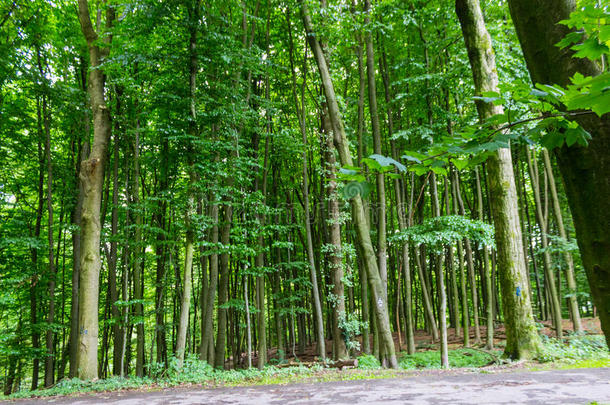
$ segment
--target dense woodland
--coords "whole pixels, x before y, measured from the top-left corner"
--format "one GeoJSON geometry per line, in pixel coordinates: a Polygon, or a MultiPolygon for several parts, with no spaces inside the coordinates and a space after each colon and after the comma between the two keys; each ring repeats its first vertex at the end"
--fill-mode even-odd
{"type": "Polygon", "coordinates": [[[548,320],[559,338],[582,330],[581,318],[600,316],[602,328],[610,338],[610,72],[610,10],[605,0],[438,0],[378,1],[174,0],[13,0],[0,3],[0,368],[4,393],[52,385],[68,376],[88,380],[112,376],[142,376],[194,355],[218,368],[262,367],[300,356],[313,344],[319,360],[345,360],[361,352],[375,354],[385,367],[396,367],[398,352],[415,352],[414,330],[426,330],[447,365],[447,330],[463,338],[463,345],[493,348],[495,327],[503,325],[505,355],[517,359],[535,357],[542,344],[537,329],[548,320]]]}

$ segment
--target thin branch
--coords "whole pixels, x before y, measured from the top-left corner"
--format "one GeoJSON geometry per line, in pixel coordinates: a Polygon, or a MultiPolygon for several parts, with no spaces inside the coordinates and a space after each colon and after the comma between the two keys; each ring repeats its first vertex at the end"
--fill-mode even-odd
{"type": "Polygon", "coordinates": [[[90,45],[99,38],[94,29],[92,24],[87,0],[78,0],[78,15],[82,30],[85,37],[89,45],[90,45]]]}

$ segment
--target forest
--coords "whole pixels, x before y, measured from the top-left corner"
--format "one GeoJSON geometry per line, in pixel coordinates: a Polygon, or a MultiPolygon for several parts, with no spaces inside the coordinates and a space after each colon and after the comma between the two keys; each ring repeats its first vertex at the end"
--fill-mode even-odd
{"type": "Polygon", "coordinates": [[[89,381],[118,377],[150,378],[200,362],[216,369],[236,370],[317,362],[346,364],[364,354],[384,368],[397,369],[405,355],[436,349],[441,367],[449,367],[452,348],[470,347],[512,360],[540,359],[550,338],[560,343],[588,333],[591,325],[610,342],[610,5],[606,0],[224,0],[3,0],[0,4],[0,384],[5,394],[51,387],[68,378],[89,381]]]}

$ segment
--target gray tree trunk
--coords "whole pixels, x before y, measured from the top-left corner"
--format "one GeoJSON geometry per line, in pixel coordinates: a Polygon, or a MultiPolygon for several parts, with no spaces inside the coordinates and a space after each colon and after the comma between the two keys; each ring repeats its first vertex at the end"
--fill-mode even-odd
{"type": "MultiPolygon", "coordinates": [[[[533,318],[530,299],[530,289],[527,283],[527,271],[524,258],[516,190],[510,148],[501,148],[490,156],[487,167],[490,184],[490,201],[492,209],[495,229],[495,236],[498,255],[498,272],[500,277],[507,338],[505,355],[512,358],[531,358],[536,356],[542,347],[533,318]]],[[[482,95],[485,91],[498,91],[498,79],[491,39],[485,25],[478,0],[456,0],[456,11],[461,25],[475,84],[475,94],[482,95]]],[[[477,99],[477,108],[481,121],[503,112],[502,108],[477,99]]]]}

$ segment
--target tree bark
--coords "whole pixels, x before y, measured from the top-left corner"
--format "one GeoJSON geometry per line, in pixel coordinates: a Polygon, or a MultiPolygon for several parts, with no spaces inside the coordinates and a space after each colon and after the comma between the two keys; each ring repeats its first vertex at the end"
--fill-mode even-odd
{"type": "MultiPolygon", "coordinates": [[[[486,310],[486,350],[492,350],[494,343],[494,332],[493,289],[489,253],[488,248],[483,245],[484,277],[486,296],[486,302],[485,306],[486,310]]],[[[477,198],[478,218],[480,221],[484,221],[483,208],[483,198],[480,177],[478,168],[475,168],[477,198]]]]}
{"type": "MultiPolygon", "coordinates": [[[[328,242],[330,251],[328,255],[328,264],[332,276],[333,292],[333,300],[330,301],[333,308],[332,326],[333,348],[333,360],[341,360],[347,358],[348,354],[340,323],[340,319],[347,320],[347,314],[345,308],[345,301],[343,280],[343,253],[341,239],[341,224],[339,203],[337,193],[337,182],[335,150],[333,143],[333,136],[328,116],[324,111],[322,119],[324,133],[323,133],[325,148],[324,154],[325,160],[326,194],[328,202],[328,242]]],[[[320,337],[323,342],[324,336],[323,329],[320,337]]]]}
{"type": "MultiPolygon", "coordinates": [[[[564,254],[565,266],[564,271],[569,292],[568,303],[574,331],[581,332],[582,328],[580,314],[577,297],[577,287],[574,272],[574,264],[572,254],[567,250],[564,254]]],[[[559,235],[563,240],[568,241],[568,237],[565,228],[555,181],[551,160],[548,152],[545,148],[543,151],[544,164],[549,181],[554,214],[556,221],[559,235]]]]}
{"type": "MultiPolygon", "coordinates": [[[[487,169],[490,182],[490,200],[494,220],[496,244],[498,253],[498,270],[500,277],[507,338],[505,355],[512,358],[531,358],[536,356],[542,347],[534,322],[530,300],[530,289],[527,283],[527,270],[525,266],[514,176],[510,148],[501,148],[490,156],[487,169]]],[[[482,95],[485,91],[498,91],[498,79],[491,39],[485,25],[478,0],[456,0],[456,11],[461,25],[475,84],[475,94],[482,95]]],[[[503,112],[502,108],[478,99],[476,104],[480,119],[484,120],[492,116],[503,112]]]]}
{"type": "MultiPolygon", "coordinates": [[[[47,196],[46,200],[47,210],[47,227],[48,255],[48,273],[49,281],[48,288],[49,300],[47,317],[46,346],[45,369],[45,387],[51,387],[54,383],[55,353],[55,335],[53,329],[53,324],[55,320],[55,302],[56,272],[54,256],[53,211],[53,176],[51,154],[51,148],[50,119],[48,109],[47,94],[42,94],[42,112],[38,104],[38,119],[39,125],[43,125],[44,129],[45,145],[45,156],[47,168],[47,196]]],[[[37,49],[38,66],[41,77],[45,77],[40,56],[40,49],[37,49]]]]}
{"type": "MultiPolygon", "coordinates": [[[[442,253],[436,253],[434,266],[436,270],[436,278],[439,297],[439,320],[440,336],[441,368],[449,368],[447,333],[446,318],[446,306],[447,308],[446,298],[445,281],[443,269],[443,257],[442,253]]],[[[430,188],[432,208],[432,212],[435,217],[439,217],[441,213],[438,195],[436,179],[436,175],[433,172],[430,178],[430,188]]]]}
{"type": "MultiPolygon", "coordinates": [[[[185,262],[183,280],[183,289],[180,310],[180,314],[175,352],[180,368],[184,360],[189,319],[192,284],[192,273],[194,249],[195,230],[191,220],[195,209],[195,184],[197,180],[197,175],[195,171],[194,158],[195,151],[193,149],[192,140],[188,140],[187,157],[189,169],[188,199],[185,217],[186,234],[185,251],[185,262]]],[[[194,0],[188,10],[189,38],[189,87],[190,99],[189,122],[189,132],[192,138],[198,137],[196,105],[197,71],[198,67],[197,54],[197,31],[199,19],[199,0],[194,0]]]]}
{"type": "Polygon", "coordinates": [[[536,158],[532,159],[530,148],[526,148],[527,159],[535,202],[535,208],[536,216],[540,230],[541,242],[544,269],[547,288],[549,295],[551,309],[551,313],[553,317],[553,322],[558,339],[562,337],[562,325],[561,308],[555,278],[553,273],[551,257],[548,248],[547,225],[546,217],[543,213],[543,209],[541,199],[536,158]]]}
{"type": "MultiPolygon", "coordinates": [[[[389,361],[389,366],[395,369],[398,365],[391,330],[387,301],[385,297],[383,284],[380,275],[377,261],[370,237],[370,228],[366,220],[363,203],[360,194],[350,200],[352,208],[352,217],[356,227],[358,243],[363,254],[363,260],[371,288],[377,322],[386,355],[389,361]]],[[[334,135],[334,142],[339,153],[341,165],[352,167],[353,163],[349,148],[348,143],[328,67],[326,58],[316,36],[306,2],[300,0],[301,10],[308,41],[313,51],[322,81],[334,135]]]]}
{"type": "MultiPolygon", "coordinates": [[[[111,131],[110,114],[104,97],[104,73],[100,65],[110,48],[98,46],[98,36],[92,25],[87,0],[78,0],[78,15],[83,34],[87,42],[90,60],[89,83],[88,89],[93,116],[94,128],[93,144],[88,158],[82,162],[80,176],[84,191],[82,211],[81,232],[81,267],[79,283],[79,331],[77,361],[77,376],[84,380],[97,379],[98,314],[99,274],[101,265],[100,252],[100,239],[101,231],[100,212],[101,198],[107,149],[111,131]]],[[[106,26],[110,27],[114,19],[114,7],[108,7],[106,11],[106,26]]],[[[111,36],[104,36],[104,41],[108,46],[111,41],[111,36]]]]}
{"type": "MultiPolygon", "coordinates": [[[[607,152],[610,148],[610,114],[598,117],[591,114],[578,118],[578,122],[593,136],[588,146],[564,146],[555,152],[557,157],[574,223],[582,260],[588,279],[594,303],[598,310],[602,328],[606,337],[606,341],[610,344],[610,255],[610,234],[607,227],[610,222],[610,185],[607,180],[610,176],[610,156],[607,152]]],[[[555,45],[572,30],[558,22],[567,18],[576,8],[576,0],[511,0],[509,3],[510,11],[532,80],[536,83],[567,85],[576,71],[586,76],[595,76],[601,73],[599,66],[591,60],[573,58],[573,50],[561,49],[555,45]]]]}

